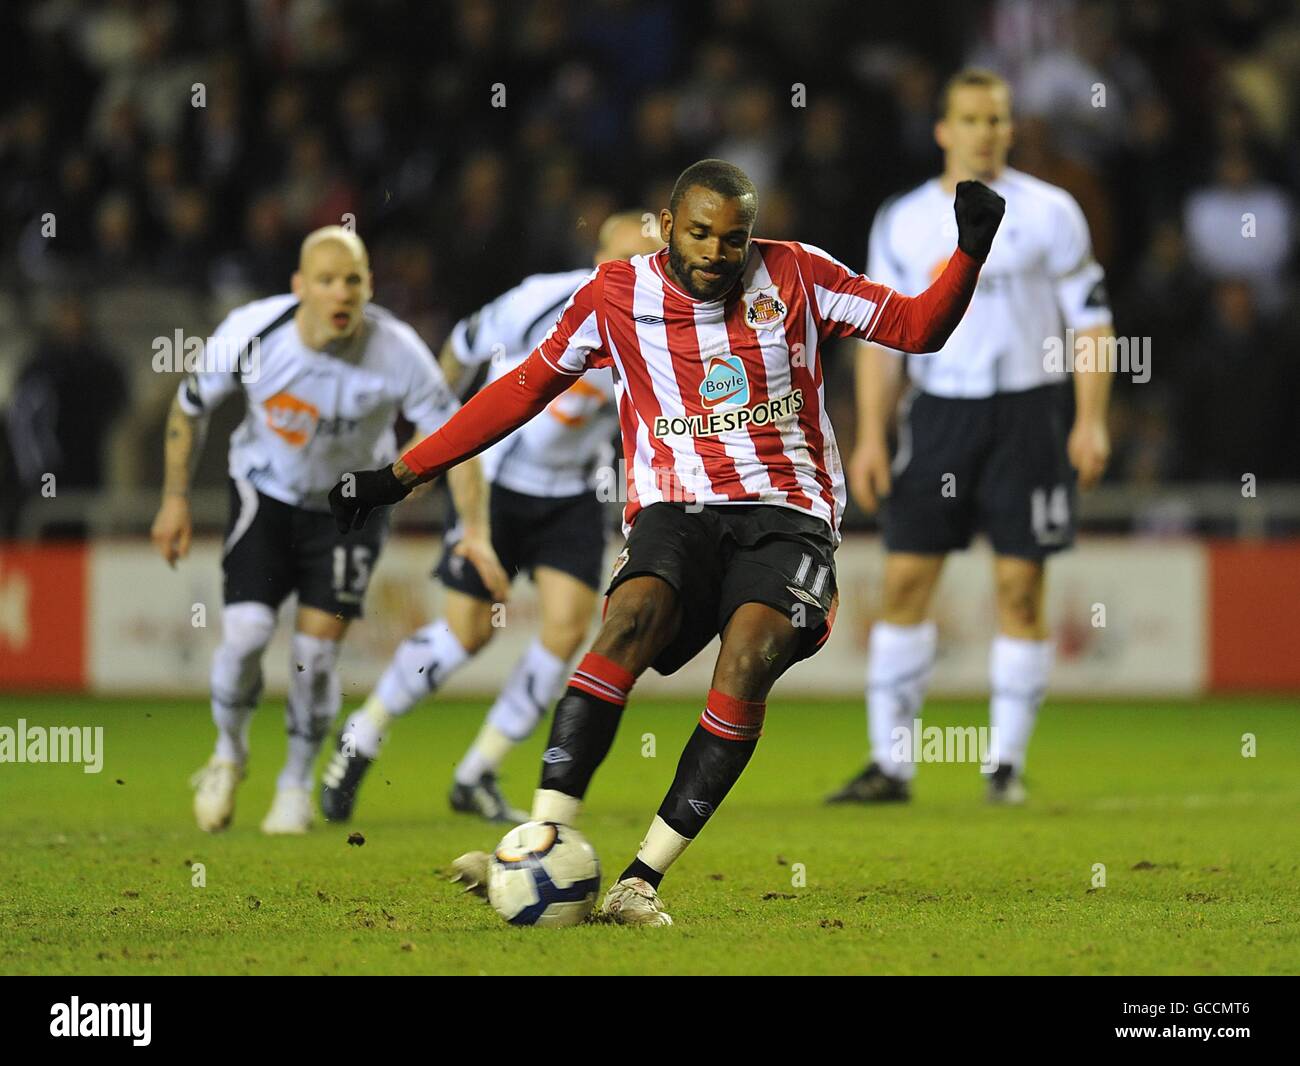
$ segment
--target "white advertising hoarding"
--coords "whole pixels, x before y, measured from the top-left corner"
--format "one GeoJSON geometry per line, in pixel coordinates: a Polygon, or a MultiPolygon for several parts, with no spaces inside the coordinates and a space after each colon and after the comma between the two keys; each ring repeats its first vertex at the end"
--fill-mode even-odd
{"type": "MultiPolygon", "coordinates": [[[[1090,539],[1049,563],[1048,611],[1058,650],[1052,690],[1061,695],[1191,694],[1202,690],[1205,682],[1206,564],[1204,549],[1192,542],[1142,542],[1090,539]]],[[[206,693],[211,656],[220,635],[221,579],[217,541],[200,542],[174,572],[142,541],[105,541],[94,545],[90,563],[89,682],[95,692],[206,693]]],[[[440,586],[428,576],[442,549],[437,539],[408,537],[389,542],[372,580],[365,619],[353,626],[340,661],[346,702],[364,697],[402,637],[437,616],[440,586]]],[[[869,628],[877,613],[884,553],[877,537],[849,537],[837,554],[841,603],[832,638],[815,658],[795,667],[779,686],[786,693],[861,695],[869,628]]],[[[933,690],[937,694],[986,693],[988,648],[994,625],[992,558],[985,548],[951,556],[938,591],[934,614],[939,626],[939,653],[933,690]]],[[[447,682],[446,693],[493,693],[538,628],[537,602],[532,584],[520,579],[501,615],[502,625],[489,648],[447,682]]],[[[637,692],[704,696],[708,690],[717,644],[669,679],[650,672],[638,683],[637,692]]],[[[290,603],[264,663],[268,691],[283,692],[288,678],[290,603]]]]}

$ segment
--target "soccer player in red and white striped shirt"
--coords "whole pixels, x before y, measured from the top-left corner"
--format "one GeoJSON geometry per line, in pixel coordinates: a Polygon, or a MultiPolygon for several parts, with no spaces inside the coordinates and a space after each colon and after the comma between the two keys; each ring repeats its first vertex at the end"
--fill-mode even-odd
{"type": "MultiPolygon", "coordinates": [[[[758,196],[740,168],[720,160],[704,160],[683,171],[659,220],[665,250],[600,266],[574,294],[549,335],[517,370],[480,392],[460,413],[386,469],[347,474],[330,495],[341,530],[359,526],[372,507],[400,500],[414,487],[480,451],[537,413],[591,367],[613,366],[628,475],[624,547],[609,587],[603,627],[557,706],[532,819],[574,825],[589,782],[610,747],[634,680],[649,667],[672,674],[719,634],[723,641],[705,707],[641,850],[604,899],[603,910],[619,922],[671,925],[656,891],[664,873],[699,832],[743,771],[761,734],[768,691],[788,666],[815,653],[829,633],[837,600],[833,558],[845,499],[844,478],[823,394],[822,342],[851,335],[914,353],[941,348],[965,311],[1003,212],[1003,200],[979,182],[963,182],[955,192],[958,247],[931,288],[911,299],[855,273],[819,249],[800,243],[752,239],[758,196]]],[[[466,880],[481,882],[488,856],[476,852],[457,861],[466,880]]]]}

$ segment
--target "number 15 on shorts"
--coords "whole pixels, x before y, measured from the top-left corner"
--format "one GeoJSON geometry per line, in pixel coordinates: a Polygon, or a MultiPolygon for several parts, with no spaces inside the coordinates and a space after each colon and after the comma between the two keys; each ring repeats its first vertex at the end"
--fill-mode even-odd
{"type": "Polygon", "coordinates": [[[364,595],[371,575],[372,559],[372,549],[364,544],[350,546],[335,546],[333,550],[333,589],[336,595],[343,599],[359,598],[364,595]]]}

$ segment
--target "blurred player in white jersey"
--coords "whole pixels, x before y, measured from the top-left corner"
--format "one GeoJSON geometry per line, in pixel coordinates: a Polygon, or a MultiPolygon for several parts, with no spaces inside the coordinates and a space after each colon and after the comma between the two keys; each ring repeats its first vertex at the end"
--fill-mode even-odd
{"type": "Polygon", "coordinates": [[[869,275],[907,294],[922,291],[945,264],[952,243],[942,211],[957,182],[974,178],[986,183],[1006,200],[1006,216],[965,317],[939,353],[906,359],[911,386],[899,412],[898,448],[891,465],[886,436],[899,397],[904,356],[879,345],[861,344],[858,359],[858,441],[849,466],[849,487],[867,512],[880,505],[887,554],[882,611],[870,638],[867,696],[871,762],[829,802],[890,802],[910,799],[912,737],[933,667],[937,629],[927,615],[947,552],[966,548],[978,529],[989,535],[995,555],[997,630],[990,652],[990,802],[1022,803],[1025,755],[1054,657],[1044,612],[1044,566],[1048,556],[1073,544],[1077,484],[1088,489],[1100,479],[1110,452],[1106,424],[1110,377],[1104,368],[1073,372],[1075,415],[1069,426],[1069,392],[1047,354],[1068,328],[1084,352],[1113,337],[1102,269],[1093,257],[1086,220],[1068,192],[1005,166],[1013,131],[1008,85],[995,74],[971,69],[954,76],[943,92],[935,136],[945,155],[945,173],[883,204],[870,234],[869,275]]]}
{"type": "MultiPolygon", "coordinates": [[[[513,824],[527,819],[525,813],[510,806],[497,787],[497,770],[508,751],[531,733],[547,706],[558,696],[592,618],[603,571],[605,517],[591,479],[617,428],[613,372],[607,368],[588,371],[574,386],[551,402],[544,414],[493,445],[481,456],[491,488],[492,543],[510,578],[527,571],[538,587],[542,628],[509,675],[476,740],[456,769],[450,796],[451,809],[513,824]]],[[[492,593],[454,547],[463,533],[459,525],[448,533],[447,549],[435,572],[445,587],[444,616],[404,641],[372,695],[348,720],[322,781],[321,806],[328,820],[345,821],[351,814],[361,782],[391,722],[434,692],[458,668],[484,648],[494,635],[492,593]]],[[[576,289],[592,275],[590,269],[532,276],[455,326],[441,352],[441,367],[456,391],[486,363],[489,383],[513,371],[544,338],[576,289]]],[[[662,244],[655,225],[652,237],[644,236],[644,215],[631,212],[612,215],[600,229],[595,264],[656,251],[662,244]]]]}
{"type": "MultiPolygon", "coordinates": [[[[231,514],[223,554],[222,640],[212,665],[212,713],[218,732],[215,753],[195,778],[195,817],[201,829],[218,832],[229,825],[248,755],[247,730],[262,689],[261,659],[275,629],[277,608],[293,592],[298,598],[287,704],[288,755],[263,832],[304,833],[312,822],[311,775],[318,748],[340,707],[341,691],[335,663],[350,620],[361,616],[363,597],[388,528],[382,520],[361,539],[341,537],[329,512],[326,493],[342,473],[362,462],[397,456],[394,424],[399,410],[421,436],[443,424],[459,408],[427,346],[409,326],[370,303],[372,280],[366,247],[353,232],[334,225],[314,232],[304,240],[291,294],[256,301],[233,310],[206,345],[203,367],[182,383],[167,420],[164,497],[151,533],[155,546],[171,566],[188,552],[191,538],[190,482],[209,414],[223,399],[243,389],[248,412],[230,442],[231,514]]],[[[484,480],[479,466],[449,474],[449,483],[466,525],[458,550],[504,596],[506,579],[491,547],[484,480]]]]}

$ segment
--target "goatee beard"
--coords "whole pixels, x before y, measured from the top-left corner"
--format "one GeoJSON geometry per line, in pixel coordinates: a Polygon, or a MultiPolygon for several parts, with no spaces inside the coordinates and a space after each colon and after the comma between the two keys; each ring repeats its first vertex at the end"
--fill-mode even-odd
{"type": "Polygon", "coordinates": [[[716,291],[702,291],[693,282],[691,272],[674,242],[670,241],[668,249],[670,266],[673,274],[692,297],[698,300],[707,301],[719,299],[730,289],[738,271],[724,273],[722,281],[716,291]]]}

